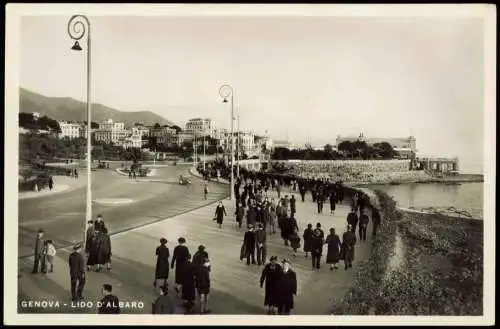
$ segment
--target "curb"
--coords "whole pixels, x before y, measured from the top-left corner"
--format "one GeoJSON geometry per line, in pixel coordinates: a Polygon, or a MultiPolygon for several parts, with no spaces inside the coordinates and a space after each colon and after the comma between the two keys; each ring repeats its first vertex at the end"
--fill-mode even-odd
{"type": "MultiPolygon", "coordinates": [[[[203,176],[193,167],[189,170],[189,172],[191,175],[203,180],[204,180],[203,176]]],[[[215,183],[225,185],[230,185],[230,182],[228,182],[224,180],[210,180],[211,183],[215,183]]]]}

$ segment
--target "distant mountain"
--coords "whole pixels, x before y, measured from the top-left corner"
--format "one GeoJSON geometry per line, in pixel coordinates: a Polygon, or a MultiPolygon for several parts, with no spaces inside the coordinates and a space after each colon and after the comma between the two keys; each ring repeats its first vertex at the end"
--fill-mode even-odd
{"type": "MultiPolygon", "coordinates": [[[[25,112],[29,113],[38,112],[42,115],[47,115],[50,119],[69,121],[77,121],[81,122],[86,121],[86,103],[70,98],[47,97],[22,88],[20,88],[20,112],[25,112]]],[[[141,122],[147,125],[157,123],[164,125],[174,125],[176,124],[159,115],[149,111],[124,112],[99,104],[93,103],[92,110],[92,122],[100,122],[108,118],[118,122],[124,122],[127,127],[133,126],[137,122],[141,122]]]]}

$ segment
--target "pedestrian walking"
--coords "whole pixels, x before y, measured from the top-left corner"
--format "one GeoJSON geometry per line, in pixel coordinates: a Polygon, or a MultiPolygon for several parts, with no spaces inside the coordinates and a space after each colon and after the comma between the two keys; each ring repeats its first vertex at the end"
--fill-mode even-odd
{"type": "Polygon", "coordinates": [[[46,267],[45,262],[45,257],[44,253],[45,249],[45,242],[43,238],[44,236],[44,231],[43,229],[39,229],[35,240],[34,251],[34,264],[32,272],[34,274],[38,273],[39,271],[44,272],[46,267]]]}
{"type": "Polygon", "coordinates": [[[330,193],[329,197],[330,205],[330,210],[331,214],[335,214],[334,213],[336,209],[336,205],[337,199],[336,194],[334,190],[333,189],[330,193]]]}
{"type": "Polygon", "coordinates": [[[105,228],[105,224],[103,218],[101,214],[98,214],[96,221],[94,223],[94,230],[97,231],[101,231],[105,228]]]}
{"type": "Polygon", "coordinates": [[[270,234],[275,234],[276,232],[276,228],[275,230],[277,219],[276,208],[272,201],[270,206],[269,213],[269,222],[270,234]]]}
{"type": "Polygon", "coordinates": [[[46,240],[45,243],[45,256],[44,254],[45,260],[46,268],[49,267],[49,272],[53,272],[54,266],[54,258],[56,254],[56,249],[54,244],[52,240],[46,240]]]}
{"type": "Polygon", "coordinates": [[[367,227],[369,223],[369,217],[366,213],[366,211],[361,211],[360,209],[361,214],[359,220],[359,235],[360,241],[366,241],[366,237],[367,227]]]}
{"type": "Polygon", "coordinates": [[[260,287],[262,288],[265,281],[265,292],[264,305],[266,309],[267,314],[276,314],[279,303],[279,298],[277,288],[278,288],[278,284],[282,274],[282,268],[277,262],[277,256],[272,256],[270,259],[270,263],[266,264],[262,272],[260,279],[260,287]]]}
{"type": "Polygon", "coordinates": [[[326,263],[330,265],[330,270],[337,269],[338,269],[337,264],[339,262],[340,258],[340,253],[342,244],[341,243],[339,236],[335,233],[335,229],[334,228],[330,228],[330,234],[326,237],[325,244],[327,244],[327,252],[326,263]]]}
{"type": "Polygon", "coordinates": [[[255,233],[256,241],[257,260],[257,264],[260,266],[265,264],[266,260],[267,252],[267,240],[266,231],[263,224],[259,224],[255,233]]]}
{"type": "Polygon", "coordinates": [[[356,229],[358,222],[358,218],[355,207],[352,207],[350,212],[347,216],[347,223],[355,233],[356,229]]]}
{"type": "Polygon", "coordinates": [[[75,167],[74,172],[75,179],[78,179],[79,175],[78,177],[78,171],[75,167]]]}
{"type": "Polygon", "coordinates": [[[181,292],[183,281],[183,276],[184,268],[188,262],[188,259],[190,259],[190,255],[188,247],[186,246],[186,242],[185,238],[181,237],[178,240],[178,245],[174,249],[171,264],[171,269],[175,269],[175,289],[178,294],[181,292]]]}
{"type": "Polygon", "coordinates": [[[290,237],[296,232],[299,230],[296,219],[293,217],[285,217],[283,220],[282,226],[282,230],[281,235],[283,239],[286,246],[288,246],[288,241],[290,241],[290,237]]]}
{"type": "Polygon", "coordinates": [[[73,247],[74,251],[69,255],[69,267],[70,273],[71,291],[72,301],[82,300],[83,296],[83,291],[85,284],[85,268],[84,259],[81,253],[82,245],[79,243],[73,247]]]}
{"type": "Polygon", "coordinates": [[[209,191],[208,185],[205,181],[204,188],[204,200],[207,200],[207,198],[209,191]]]}
{"type": "Polygon", "coordinates": [[[250,224],[247,231],[244,235],[243,247],[242,248],[244,251],[244,257],[242,258],[246,258],[247,266],[250,266],[250,260],[252,264],[256,264],[255,259],[256,236],[255,234],[253,225],[250,224]]]}
{"type": "Polygon", "coordinates": [[[103,287],[103,295],[104,295],[99,304],[100,305],[98,311],[99,314],[120,314],[120,310],[119,301],[118,297],[112,294],[112,285],[110,284],[104,284],[103,287]]]}
{"type": "Polygon", "coordinates": [[[166,245],[168,241],[164,238],[160,238],[160,245],[156,249],[155,255],[156,259],[155,275],[155,279],[153,285],[156,288],[160,288],[167,285],[167,280],[169,276],[169,271],[170,267],[169,265],[170,251],[166,245]]]}
{"type": "Polygon", "coordinates": [[[238,228],[240,228],[242,227],[242,223],[245,212],[244,209],[244,205],[240,203],[238,203],[237,206],[235,213],[236,217],[236,221],[238,225],[238,228]]]}
{"type": "Polygon", "coordinates": [[[290,315],[294,307],[294,297],[297,293],[297,279],[296,274],[290,267],[290,262],[286,259],[282,261],[283,270],[278,282],[277,293],[279,297],[278,300],[278,315],[290,315]]]}
{"type": "Polygon", "coordinates": [[[323,197],[322,190],[319,190],[317,196],[316,195],[317,204],[317,208],[318,214],[322,214],[323,210],[323,204],[324,200],[323,197]]]}
{"type": "Polygon", "coordinates": [[[182,297],[183,305],[185,308],[187,314],[190,313],[195,305],[196,295],[196,285],[195,281],[197,272],[197,269],[194,264],[191,263],[191,255],[188,255],[187,260],[183,267],[182,272],[182,297]]]}
{"type": "Polygon", "coordinates": [[[52,176],[49,177],[49,181],[48,183],[50,191],[52,191],[53,187],[54,187],[54,183],[53,178],[52,176]]]}
{"type": "Polygon", "coordinates": [[[192,259],[192,264],[199,269],[205,262],[206,257],[208,260],[209,256],[204,245],[199,245],[198,248],[197,252],[194,255],[192,259]]]}
{"type": "Polygon", "coordinates": [[[215,212],[215,216],[217,223],[219,226],[220,229],[222,226],[223,221],[224,217],[226,214],[225,208],[222,203],[222,201],[219,201],[218,205],[216,208],[215,212]]]}
{"type": "Polygon", "coordinates": [[[159,288],[160,292],[160,296],[153,302],[152,309],[152,314],[174,314],[175,312],[173,303],[170,299],[168,295],[168,285],[164,285],[159,288]]]}
{"type": "Polygon", "coordinates": [[[88,254],[87,263],[87,269],[88,271],[95,270],[97,269],[99,260],[99,248],[101,240],[101,232],[98,230],[94,229],[90,243],[88,254]]]}
{"type": "Polygon", "coordinates": [[[312,242],[313,236],[313,232],[312,225],[313,224],[309,223],[304,231],[303,235],[303,239],[304,243],[303,249],[305,253],[305,257],[308,258],[308,253],[312,252],[313,246],[313,240],[312,242]]]}
{"type": "Polygon", "coordinates": [[[294,229],[293,233],[291,234],[289,238],[290,240],[290,245],[292,248],[293,252],[293,256],[295,259],[297,250],[300,248],[300,238],[298,235],[298,230],[294,229]]]}
{"type": "Polygon", "coordinates": [[[290,213],[292,217],[293,217],[296,212],[296,200],[294,196],[295,195],[292,195],[290,201],[290,213]]]}
{"type": "Polygon", "coordinates": [[[86,237],[85,248],[85,252],[88,254],[90,251],[93,236],[95,231],[94,228],[94,222],[91,220],[90,219],[87,223],[86,237]]]}
{"type": "Polygon", "coordinates": [[[313,270],[316,269],[320,269],[320,264],[322,253],[323,246],[324,242],[324,233],[322,229],[321,228],[321,224],[317,222],[316,227],[313,231],[312,240],[312,249],[311,253],[312,259],[312,266],[313,270]]]}
{"type": "Polygon", "coordinates": [[[99,246],[99,251],[98,262],[99,272],[105,266],[108,271],[111,270],[111,258],[112,254],[111,249],[111,240],[106,227],[104,227],[101,234],[101,240],[99,246]]]}
{"type": "Polygon", "coordinates": [[[208,255],[203,259],[203,264],[198,269],[196,276],[196,285],[200,299],[200,314],[206,314],[210,312],[208,305],[210,290],[210,275],[211,267],[208,255]]]}
{"type": "Polygon", "coordinates": [[[352,228],[349,224],[347,227],[347,231],[343,234],[342,245],[342,258],[344,261],[346,271],[348,268],[352,268],[352,261],[354,260],[355,252],[356,235],[352,228]]]}
{"type": "Polygon", "coordinates": [[[305,198],[306,190],[305,186],[302,182],[302,184],[300,184],[299,188],[299,192],[301,196],[301,201],[304,202],[305,202],[305,198]]]}

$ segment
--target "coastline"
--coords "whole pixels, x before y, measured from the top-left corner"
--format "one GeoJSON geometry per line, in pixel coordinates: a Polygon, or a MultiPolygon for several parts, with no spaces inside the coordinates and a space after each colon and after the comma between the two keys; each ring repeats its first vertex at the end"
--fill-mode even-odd
{"type": "Polygon", "coordinates": [[[359,181],[345,182],[346,185],[364,187],[371,185],[389,185],[412,184],[449,184],[472,183],[484,183],[484,175],[478,174],[460,174],[458,175],[450,175],[436,176],[420,177],[416,179],[411,177],[403,177],[399,179],[373,179],[369,182],[363,181],[359,181]]]}

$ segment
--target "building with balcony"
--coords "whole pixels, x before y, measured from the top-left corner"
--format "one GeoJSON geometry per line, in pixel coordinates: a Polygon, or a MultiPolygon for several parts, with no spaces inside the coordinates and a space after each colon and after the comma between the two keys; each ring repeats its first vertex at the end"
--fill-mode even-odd
{"type": "Polygon", "coordinates": [[[81,136],[81,131],[83,128],[81,124],[62,121],[58,121],[59,126],[61,130],[62,131],[58,134],[59,138],[66,138],[66,137],[71,139],[78,138],[81,136]]]}
{"type": "Polygon", "coordinates": [[[206,135],[204,136],[209,136],[213,138],[217,138],[217,130],[215,121],[211,119],[205,118],[193,118],[186,123],[184,133],[199,136],[206,135]]]}

